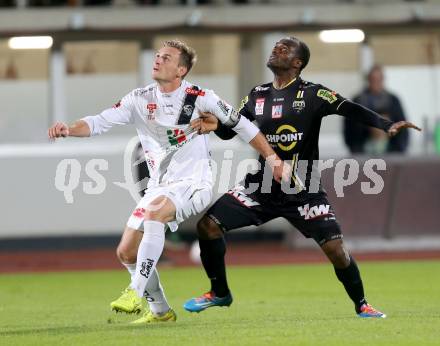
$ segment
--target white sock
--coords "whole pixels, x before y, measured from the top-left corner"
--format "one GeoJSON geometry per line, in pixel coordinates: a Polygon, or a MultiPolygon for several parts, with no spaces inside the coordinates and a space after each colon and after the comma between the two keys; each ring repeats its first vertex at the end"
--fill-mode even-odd
{"type": "Polygon", "coordinates": [[[126,268],[128,271],[130,275],[130,282],[129,287],[133,288],[133,282],[134,276],[136,272],[136,263],[131,264],[127,263],[122,263],[126,268]]]}
{"type": "Polygon", "coordinates": [[[156,268],[148,280],[146,289],[144,295],[146,298],[151,312],[156,315],[160,315],[165,313],[169,311],[170,307],[167,301],[161,284],[160,283],[160,279],[156,268]]]}
{"type": "Polygon", "coordinates": [[[155,269],[164,247],[165,237],[165,225],[161,222],[146,220],[144,223],[144,233],[138,249],[137,257],[136,272],[132,283],[133,287],[137,292],[138,296],[142,297],[147,286],[147,284],[155,269]]]}

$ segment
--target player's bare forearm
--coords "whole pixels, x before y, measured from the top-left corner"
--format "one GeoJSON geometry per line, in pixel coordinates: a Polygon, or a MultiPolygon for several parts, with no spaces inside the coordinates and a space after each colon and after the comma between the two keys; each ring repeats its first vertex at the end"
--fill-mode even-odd
{"type": "Polygon", "coordinates": [[[277,158],[279,158],[278,157],[272,148],[269,144],[264,136],[261,132],[258,132],[257,134],[249,143],[255,150],[259,152],[262,157],[266,159],[270,157],[277,158]]]}
{"type": "Polygon", "coordinates": [[[90,129],[87,123],[83,120],[79,120],[70,126],[69,126],[61,122],[57,122],[52,126],[48,130],[48,136],[50,139],[54,139],[62,137],[70,137],[68,136],[77,137],[89,137],[91,133],[90,129]]]}
{"type": "Polygon", "coordinates": [[[89,137],[91,133],[90,129],[87,123],[83,120],[79,120],[70,125],[69,128],[69,136],[76,137],[89,137]]]}
{"type": "Polygon", "coordinates": [[[260,153],[269,165],[272,170],[274,179],[279,183],[283,180],[289,182],[291,175],[291,167],[279,158],[270,145],[267,141],[264,135],[260,131],[249,143],[252,147],[260,153]]]}

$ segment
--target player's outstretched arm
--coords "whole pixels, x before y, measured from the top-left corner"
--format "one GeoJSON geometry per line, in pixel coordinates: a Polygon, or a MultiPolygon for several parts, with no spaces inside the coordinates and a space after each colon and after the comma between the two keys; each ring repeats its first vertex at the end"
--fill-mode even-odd
{"type": "Polygon", "coordinates": [[[410,122],[406,121],[401,121],[394,123],[389,120],[384,118],[377,113],[361,105],[354,102],[348,100],[344,100],[338,107],[337,114],[347,117],[353,120],[364,124],[370,126],[381,129],[388,133],[389,136],[393,136],[403,129],[408,128],[417,129],[415,130],[421,131],[421,129],[415,125],[410,122]]]}
{"type": "Polygon", "coordinates": [[[54,139],[62,137],[70,137],[68,136],[77,137],[90,137],[90,129],[87,123],[82,120],[78,120],[70,126],[66,125],[66,124],[61,122],[57,122],[52,126],[48,130],[48,136],[50,139],[54,139]]]}

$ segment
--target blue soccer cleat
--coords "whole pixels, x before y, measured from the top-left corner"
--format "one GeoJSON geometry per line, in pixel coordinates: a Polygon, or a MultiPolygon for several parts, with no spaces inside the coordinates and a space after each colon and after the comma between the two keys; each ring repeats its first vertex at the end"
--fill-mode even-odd
{"type": "Polygon", "coordinates": [[[224,307],[232,305],[233,299],[231,293],[230,293],[224,297],[217,297],[213,291],[210,291],[197,298],[193,298],[189,300],[183,305],[184,309],[190,312],[200,312],[210,307],[219,306],[219,307],[226,306],[224,307]]]}
{"type": "Polygon", "coordinates": [[[374,308],[369,304],[363,304],[360,308],[358,314],[359,317],[366,318],[386,318],[386,315],[378,310],[374,308]]]}

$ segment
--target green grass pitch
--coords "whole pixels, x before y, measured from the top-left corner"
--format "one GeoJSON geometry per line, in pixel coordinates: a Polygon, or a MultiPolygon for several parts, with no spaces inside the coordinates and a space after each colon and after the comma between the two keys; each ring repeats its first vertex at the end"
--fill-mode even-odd
{"type": "Polygon", "coordinates": [[[109,302],[117,297],[127,283],[127,274],[123,271],[110,271],[0,275],[0,345],[175,345],[418,345],[440,345],[440,261],[416,261],[412,262],[390,262],[360,263],[368,300],[389,315],[385,320],[360,319],[355,315],[352,305],[329,265],[297,265],[254,267],[230,267],[228,273],[235,300],[230,308],[211,308],[199,314],[191,314],[183,310],[182,305],[185,300],[206,290],[208,283],[200,268],[176,269],[161,269],[160,273],[168,298],[178,315],[177,323],[166,323],[154,325],[133,327],[127,323],[135,317],[128,315],[116,314],[109,312],[109,302]]]}

